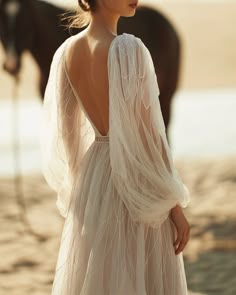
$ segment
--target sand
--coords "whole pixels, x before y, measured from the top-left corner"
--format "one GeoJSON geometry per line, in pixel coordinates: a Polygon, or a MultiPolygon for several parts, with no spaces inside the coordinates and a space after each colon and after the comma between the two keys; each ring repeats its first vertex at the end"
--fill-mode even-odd
{"type": "MultiPolygon", "coordinates": [[[[190,205],[184,211],[191,225],[191,236],[188,244],[184,251],[185,266],[190,294],[200,294],[229,295],[236,294],[235,272],[236,268],[236,200],[235,196],[236,188],[236,158],[230,158],[205,160],[177,161],[176,165],[185,183],[190,190],[192,199],[190,205]]],[[[1,206],[0,217],[1,236],[0,251],[1,255],[0,266],[0,295],[6,294],[17,295],[49,295],[51,288],[62,228],[64,220],[60,216],[55,205],[56,195],[47,185],[41,174],[37,175],[24,176],[23,182],[25,211],[20,198],[15,195],[13,179],[0,179],[1,206]],[[21,218],[27,215],[27,220],[21,218]]]]}

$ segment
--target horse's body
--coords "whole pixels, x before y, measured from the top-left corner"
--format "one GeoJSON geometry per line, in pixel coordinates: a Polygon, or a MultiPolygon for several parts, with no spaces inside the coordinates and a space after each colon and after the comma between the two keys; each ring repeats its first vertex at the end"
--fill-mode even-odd
{"type": "MultiPolygon", "coordinates": [[[[33,56],[40,69],[41,76],[40,83],[40,92],[43,98],[43,96],[48,78],[52,56],[61,43],[72,34],[72,36],[85,28],[74,29],[70,32],[64,28],[60,22],[59,15],[66,11],[48,3],[35,0],[0,0],[0,35],[6,54],[6,59],[3,68],[13,75],[17,74],[21,66],[20,61],[23,50],[29,50],[33,56]]],[[[151,53],[155,68],[160,89],[160,102],[166,127],[168,126],[170,115],[170,109],[171,99],[177,87],[179,70],[180,54],[180,45],[178,35],[170,23],[162,14],[147,7],[139,7],[134,17],[126,18],[122,17],[119,22],[118,27],[118,35],[124,32],[129,33],[141,38],[151,53]]]]}

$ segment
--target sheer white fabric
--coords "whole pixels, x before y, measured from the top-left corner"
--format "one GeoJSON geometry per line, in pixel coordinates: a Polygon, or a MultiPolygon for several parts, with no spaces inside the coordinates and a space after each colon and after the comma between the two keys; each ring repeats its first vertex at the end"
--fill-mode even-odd
{"type": "Polygon", "coordinates": [[[57,206],[62,216],[67,217],[69,206],[73,192],[73,188],[75,183],[75,179],[78,178],[79,168],[82,160],[87,150],[91,144],[94,138],[94,131],[81,106],[67,74],[63,57],[65,47],[72,37],[70,37],[58,48],[53,57],[48,81],[44,96],[43,111],[43,115],[40,140],[41,145],[42,165],[42,171],[48,183],[57,193],[57,206]]]}
{"type": "Polygon", "coordinates": [[[42,167],[44,176],[48,183],[57,193],[57,206],[65,220],[54,280],[52,294],[59,295],[127,295],[186,295],[187,289],[182,254],[175,255],[173,245],[176,230],[169,216],[170,209],[177,204],[185,208],[189,201],[189,193],[174,166],[170,149],[168,145],[158,96],[159,90],[152,60],[149,52],[140,39],[130,34],[123,33],[115,38],[110,45],[108,56],[109,96],[109,137],[102,136],[91,121],[70,81],[65,64],[65,49],[72,37],[68,38],[58,49],[54,55],[44,99],[41,137],[42,167]]]}
{"type": "Polygon", "coordinates": [[[158,96],[159,92],[155,71],[151,56],[148,50],[140,39],[136,37],[124,36],[112,44],[112,53],[109,60],[110,94],[110,150],[113,180],[117,190],[129,211],[134,221],[141,222],[155,227],[160,225],[167,217],[171,208],[178,204],[185,208],[189,200],[189,196],[188,191],[182,182],[174,166],[170,150],[167,141],[163,119],[158,96]]]}

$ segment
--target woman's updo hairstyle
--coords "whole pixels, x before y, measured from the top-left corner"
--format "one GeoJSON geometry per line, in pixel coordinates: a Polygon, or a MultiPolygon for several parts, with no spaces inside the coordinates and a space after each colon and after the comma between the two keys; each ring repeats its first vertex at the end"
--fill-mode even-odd
{"type": "Polygon", "coordinates": [[[66,13],[62,14],[62,16],[61,20],[66,20],[67,22],[66,28],[67,27],[68,27],[70,31],[71,28],[82,28],[88,25],[91,19],[91,13],[96,11],[97,7],[97,0],[78,0],[78,4],[77,9],[68,12],[70,16],[66,16],[65,17],[66,13]],[[70,13],[72,12],[73,14],[70,13]]]}

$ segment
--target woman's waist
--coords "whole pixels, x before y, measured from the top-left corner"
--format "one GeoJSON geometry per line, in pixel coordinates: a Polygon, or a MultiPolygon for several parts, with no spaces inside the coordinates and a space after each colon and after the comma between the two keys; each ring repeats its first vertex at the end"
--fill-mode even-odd
{"type": "Polygon", "coordinates": [[[95,143],[98,144],[109,144],[109,136],[95,136],[95,143]]]}

